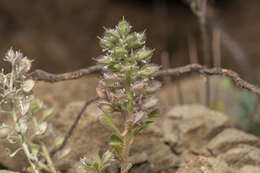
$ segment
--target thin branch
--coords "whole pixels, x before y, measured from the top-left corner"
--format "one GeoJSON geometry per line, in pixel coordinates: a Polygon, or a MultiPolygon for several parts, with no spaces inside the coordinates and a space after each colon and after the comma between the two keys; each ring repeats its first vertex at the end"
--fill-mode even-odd
{"type": "Polygon", "coordinates": [[[99,97],[94,97],[92,98],[85,102],[85,103],[78,114],[72,125],[69,130],[65,136],[65,137],[61,145],[57,148],[55,148],[51,151],[50,152],[50,156],[52,157],[59,151],[63,149],[66,144],[68,140],[71,136],[81,117],[85,111],[88,105],[89,105],[93,102],[99,99],[97,98],[99,97]]]}
{"type": "MultiPolygon", "coordinates": [[[[231,70],[222,68],[208,68],[204,66],[197,64],[190,64],[188,65],[179,67],[160,71],[153,76],[157,76],[170,75],[179,76],[183,74],[192,72],[196,72],[207,75],[217,75],[230,77],[233,81],[236,86],[240,88],[244,88],[260,96],[260,88],[246,81],[239,77],[239,75],[235,72],[231,70]]],[[[37,70],[28,75],[28,77],[30,77],[34,80],[49,82],[57,82],[61,81],[68,80],[78,79],[87,75],[101,71],[101,67],[99,66],[92,66],[86,69],[81,69],[77,71],[60,74],[52,74],[41,70],[37,70]]]]}
{"type": "Polygon", "coordinates": [[[61,81],[70,80],[78,79],[82,77],[90,74],[99,72],[102,70],[102,66],[98,65],[97,65],[87,68],[78,70],[73,72],[69,72],[60,74],[54,74],[38,69],[29,74],[28,73],[28,78],[32,78],[33,80],[40,81],[48,82],[52,83],[61,81]]]}
{"type": "Polygon", "coordinates": [[[246,81],[239,77],[239,75],[235,72],[231,70],[222,68],[208,68],[204,66],[197,64],[192,64],[188,65],[176,68],[164,70],[162,70],[155,74],[155,76],[172,75],[179,76],[183,74],[193,72],[197,72],[201,74],[208,75],[217,75],[230,77],[231,79],[237,87],[246,89],[260,96],[260,88],[246,81]]]}

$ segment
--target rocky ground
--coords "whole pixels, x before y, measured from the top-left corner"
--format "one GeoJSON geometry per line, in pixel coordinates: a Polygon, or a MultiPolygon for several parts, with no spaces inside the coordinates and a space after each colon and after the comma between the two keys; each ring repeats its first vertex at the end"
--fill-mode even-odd
{"type": "MultiPolygon", "coordinates": [[[[234,128],[229,117],[206,108],[201,105],[188,104],[190,105],[175,106],[163,109],[161,115],[155,119],[156,123],[145,132],[137,137],[131,152],[131,159],[134,165],[129,173],[260,173],[260,139],[257,137],[234,128]]],[[[94,88],[96,84],[97,78],[93,77],[74,81],[53,84],[39,83],[34,92],[48,105],[53,105],[56,109],[56,115],[50,120],[55,136],[53,133],[50,139],[54,139],[65,134],[83,105],[85,100],[90,97],[95,95],[94,88]]],[[[111,135],[111,131],[104,124],[100,118],[100,112],[93,103],[88,108],[64,150],[71,149],[70,153],[65,160],[60,160],[61,152],[56,155],[54,159],[56,165],[61,172],[74,173],[82,173],[85,171],[78,168],[80,158],[84,156],[91,156],[106,150],[109,136],[111,135]]],[[[21,151],[15,158],[9,158],[3,151],[6,146],[15,150],[15,146],[11,146],[3,141],[1,141],[0,148],[0,166],[6,169],[16,171],[21,171],[23,167],[27,166],[27,161],[21,151]]],[[[106,172],[113,173],[118,173],[118,165],[116,163],[106,172]]],[[[159,97],[163,97],[163,93],[159,93],[159,97]]],[[[5,171],[0,171],[0,173],[8,173],[5,171]]]]}
{"type": "MultiPolygon", "coordinates": [[[[135,173],[213,173],[258,173],[260,170],[260,141],[257,137],[234,128],[229,117],[206,108],[204,106],[191,104],[187,105],[170,107],[166,108],[164,103],[165,99],[164,94],[165,90],[158,94],[162,99],[162,114],[155,119],[155,125],[138,137],[131,152],[131,159],[134,165],[130,172],[135,173]]],[[[50,136],[51,140],[47,141],[48,143],[56,138],[65,134],[83,105],[85,100],[90,97],[95,95],[94,88],[98,79],[95,76],[71,82],[65,82],[54,84],[38,83],[35,92],[47,105],[53,105],[56,109],[56,115],[51,119],[52,127],[55,133],[50,136]]],[[[100,112],[93,103],[88,108],[64,150],[71,149],[71,152],[63,162],[59,159],[61,152],[56,155],[54,160],[56,165],[62,172],[75,173],[85,172],[79,168],[79,159],[84,156],[92,156],[107,149],[107,143],[111,132],[100,119],[100,112]]],[[[23,167],[27,166],[27,161],[21,151],[15,158],[9,158],[3,151],[6,146],[14,150],[16,147],[1,141],[0,150],[0,164],[4,168],[11,170],[21,171],[23,167]]],[[[118,167],[115,163],[107,172],[118,173],[118,167]]]]}

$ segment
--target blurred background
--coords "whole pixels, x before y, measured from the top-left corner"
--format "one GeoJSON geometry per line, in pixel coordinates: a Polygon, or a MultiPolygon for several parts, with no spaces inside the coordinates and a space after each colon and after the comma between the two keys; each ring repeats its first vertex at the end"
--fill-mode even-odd
{"type": "MultiPolygon", "coordinates": [[[[153,59],[156,63],[163,64],[163,66],[174,67],[185,65],[193,62],[197,62],[211,67],[218,66],[231,69],[239,73],[245,79],[259,86],[260,76],[260,50],[258,47],[260,44],[260,25],[259,21],[260,15],[260,0],[254,0],[249,1],[241,0],[208,0],[205,15],[201,16],[202,9],[196,4],[201,0],[85,0],[75,0],[71,1],[57,0],[0,0],[0,54],[2,58],[6,51],[11,47],[21,50],[25,55],[34,60],[33,69],[39,68],[54,73],[70,71],[89,66],[94,64],[93,58],[97,57],[102,54],[97,36],[102,36],[103,32],[103,26],[110,27],[114,27],[123,16],[133,25],[135,30],[140,31],[146,29],[147,39],[147,46],[156,49],[153,59]]],[[[257,112],[257,106],[258,102],[254,94],[239,90],[237,98],[233,95],[237,102],[236,106],[239,107],[239,114],[248,117],[257,112]]],[[[218,98],[222,104],[212,102],[211,107],[233,114],[224,107],[228,107],[230,103],[230,99],[218,98]]],[[[229,83],[227,79],[214,79],[218,85],[219,82],[223,88],[229,88],[232,92],[235,90],[229,83]]],[[[5,65],[3,61],[0,61],[1,68],[5,65]]],[[[220,92],[224,95],[228,92],[220,92]]],[[[187,84],[192,86],[192,82],[187,84]]]]}

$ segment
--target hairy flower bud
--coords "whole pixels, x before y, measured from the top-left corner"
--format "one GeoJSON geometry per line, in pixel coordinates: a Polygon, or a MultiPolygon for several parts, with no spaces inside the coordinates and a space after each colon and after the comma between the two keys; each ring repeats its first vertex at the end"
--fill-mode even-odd
{"type": "Polygon", "coordinates": [[[3,124],[1,125],[0,126],[0,140],[3,139],[7,138],[11,130],[10,127],[6,126],[8,125],[3,124]]]}
{"type": "Polygon", "coordinates": [[[109,49],[114,47],[114,44],[107,38],[103,38],[105,39],[100,39],[100,44],[102,48],[108,48],[109,49]]]}
{"type": "Polygon", "coordinates": [[[127,48],[130,49],[135,49],[140,47],[145,43],[144,38],[144,34],[140,34],[135,32],[131,34],[130,34],[127,36],[125,41],[127,44],[127,48]]]}
{"type": "Polygon", "coordinates": [[[129,33],[131,29],[132,28],[128,22],[123,19],[123,20],[119,22],[117,29],[119,33],[121,36],[125,36],[125,35],[129,34],[129,33]]]}
{"type": "Polygon", "coordinates": [[[146,92],[149,93],[153,93],[160,89],[162,85],[161,82],[157,81],[152,81],[151,84],[150,83],[146,89],[146,92]]]}
{"type": "Polygon", "coordinates": [[[113,60],[111,57],[107,56],[102,56],[98,58],[97,57],[96,61],[101,64],[110,64],[113,60]]]}
{"type": "Polygon", "coordinates": [[[48,128],[48,124],[45,122],[41,122],[43,123],[39,124],[37,129],[35,133],[35,135],[40,136],[44,136],[42,135],[46,134],[48,128]]]}
{"type": "Polygon", "coordinates": [[[33,80],[29,79],[25,81],[22,86],[23,91],[28,93],[29,92],[32,90],[35,84],[35,82],[33,80]]]}
{"type": "Polygon", "coordinates": [[[154,64],[151,64],[145,67],[140,71],[138,72],[141,74],[145,76],[149,76],[157,72],[160,68],[159,66],[154,64]]]}
{"type": "Polygon", "coordinates": [[[107,97],[105,89],[100,86],[99,85],[96,89],[96,92],[98,96],[99,97],[103,99],[105,99],[107,97]]]}
{"type": "Polygon", "coordinates": [[[118,74],[114,73],[104,73],[103,76],[104,76],[104,80],[114,82],[115,81],[119,81],[121,79],[118,74]]]}
{"type": "Polygon", "coordinates": [[[12,48],[8,50],[6,54],[6,58],[11,58],[15,57],[16,54],[15,53],[13,49],[12,48]]]}
{"type": "Polygon", "coordinates": [[[133,122],[134,124],[138,122],[145,116],[145,112],[143,111],[139,111],[141,112],[136,112],[134,115],[134,121],[133,122]]]}
{"type": "Polygon", "coordinates": [[[31,68],[32,61],[27,58],[28,57],[23,57],[20,62],[20,65],[18,67],[19,72],[23,72],[24,73],[28,72],[31,68]]]}
{"type": "Polygon", "coordinates": [[[152,56],[153,50],[144,49],[140,49],[137,53],[138,60],[144,60],[152,56]]]}
{"type": "Polygon", "coordinates": [[[105,37],[110,37],[114,42],[115,40],[120,38],[120,36],[117,30],[115,29],[108,29],[105,27],[104,26],[105,32],[105,37]]]}
{"type": "Polygon", "coordinates": [[[98,107],[104,112],[110,113],[113,112],[113,108],[111,104],[111,103],[108,102],[104,100],[102,100],[98,102],[98,107]]]}
{"type": "Polygon", "coordinates": [[[5,59],[3,60],[8,61],[13,64],[14,64],[14,63],[16,59],[16,55],[15,51],[11,48],[12,49],[9,49],[5,56],[5,59]]]}
{"type": "Polygon", "coordinates": [[[128,64],[130,65],[126,65],[121,68],[121,72],[129,72],[134,71],[138,69],[138,66],[134,64],[128,64]]]}
{"type": "Polygon", "coordinates": [[[146,99],[143,104],[142,107],[144,110],[149,109],[150,109],[156,106],[158,102],[158,99],[156,98],[151,97],[151,98],[146,99]]]}
{"type": "Polygon", "coordinates": [[[143,81],[139,81],[135,82],[132,86],[132,90],[135,91],[140,91],[145,89],[146,83],[143,81]]]}
{"type": "Polygon", "coordinates": [[[113,94],[113,98],[117,100],[121,100],[126,98],[127,97],[123,89],[120,89],[116,90],[113,94]]]}
{"type": "Polygon", "coordinates": [[[121,58],[126,56],[128,52],[125,48],[121,47],[117,47],[112,51],[112,55],[118,58],[121,58]]]}

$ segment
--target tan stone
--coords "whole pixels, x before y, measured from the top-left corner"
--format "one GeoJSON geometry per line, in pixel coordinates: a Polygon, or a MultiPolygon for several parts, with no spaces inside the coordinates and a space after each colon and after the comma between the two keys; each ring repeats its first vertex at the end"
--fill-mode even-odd
{"type": "Polygon", "coordinates": [[[260,167],[251,166],[249,165],[250,166],[245,166],[241,169],[237,172],[239,173],[259,173],[260,171],[260,167]]]}
{"type": "Polygon", "coordinates": [[[218,159],[210,157],[203,157],[199,156],[193,160],[191,160],[185,165],[178,170],[177,173],[235,173],[226,163],[218,159]]]}
{"type": "Polygon", "coordinates": [[[229,129],[226,129],[210,141],[208,145],[208,149],[212,151],[214,154],[218,154],[223,153],[227,151],[232,148],[235,148],[237,145],[242,144],[247,144],[253,146],[260,146],[260,139],[250,134],[248,134],[240,130],[235,129],[231,128],[227,128],[229,129]]]}

